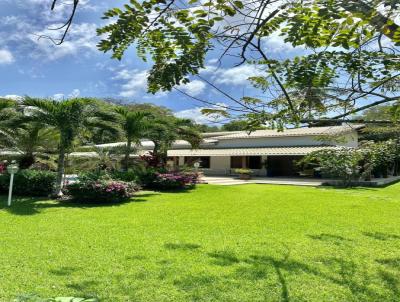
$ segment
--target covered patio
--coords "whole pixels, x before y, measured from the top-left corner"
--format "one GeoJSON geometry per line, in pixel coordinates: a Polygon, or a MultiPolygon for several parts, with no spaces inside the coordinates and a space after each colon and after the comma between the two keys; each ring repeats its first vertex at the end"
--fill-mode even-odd
{"type": "Polygon", "coordinates": [[[254,176],[263,177],[268,179],[271,177],[300,177],[302,171],[296,166],[296,162],[306,155],[315,151],[341,148],[336,146],[290,146],[286,147],[239,148],[191,149],[176,149],[168,151],[169,160],[171,167],[192,166],[195,161],[200,162],[200,171],[209,176],[230,176],[236,174],[235,170],[243,168],[252,170],[254,176]]]}

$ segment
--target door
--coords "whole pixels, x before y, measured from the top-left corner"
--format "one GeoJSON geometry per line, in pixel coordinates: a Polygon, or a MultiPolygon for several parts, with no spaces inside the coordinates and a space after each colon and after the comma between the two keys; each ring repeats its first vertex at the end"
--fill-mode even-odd
{"type": "Polygon", "coordinates": [[[268,156],[267,159],[267,166],[268,176],[276,177],[277,176],[282,176],[280,177],[289,176],[296,176],[298,171],[298,169],[296,165],[295,166],[295,161],[300,159],[302,157],[300,156],[268,156]]]}

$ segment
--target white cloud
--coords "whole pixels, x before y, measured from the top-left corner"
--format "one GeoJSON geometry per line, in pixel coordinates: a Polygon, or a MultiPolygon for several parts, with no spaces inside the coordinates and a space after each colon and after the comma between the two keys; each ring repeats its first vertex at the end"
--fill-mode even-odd
{"type": "Polygon", "coordinates": [[[54,94],[52,98],[55,100],[60,101],[64,99],[65,97],[66,96],[62,93],[56,93],[58,94],[54,94]]]}
{"type": "Polygon", "coordinates": [[[212,65],[206,67],[206,69],[202,70],[201,73],[206,74],[210,74],[212,81],[218,84],[235,85],[248,85],[249,83],[248,78],[254,76],[258,76],[265,75],[265,71],[259,67],[255,65],[244,64],[240,66],[229,68],[218,68],[212,65]]]}
{"type": "Polygon", "coordinates": [[[76,98],[80,96],[80,91],[79,89],[75,89],[67,96],[70,98],[76,98]]]}
{"type": "Polygon", "coordinates": [[[13,55],[9,50],[5,49],[0,49],[0,65],[4,64],[10,64],[14,62],[15,60],[13,55]]]}
{"type": "MultiPolygon", "coordinates": [[[[49,60],[56,60],[69,55],[77,55],[81,56],[83,54],[97,53],[98,51],[96,47],[98,40],[96,32],[97,25],[92,23],[81,23],[79,24],[74,24],[71,28],[68,34],[68,39],[60,45],[55,45],[51,40],[45,37],[54,37],[55,32],[49,29],[37,32],[33,36],[31,33],[30,38],[36,47],[32,54],[33,58],[44,57],[49,60]]],[[[59,24],[55,24],[50,27],[55,28],[61,25],[59,24]]]]}
{"type": "Polygon", "coordinates": [[[63,93],[60,93],[54,94],[52,98],[55,100],[60,101],[64,100],[65,99],[69,99],[76,98],[80,96],[80,90],[78,89],[73,89],[67,96],[63,93]]]}
{"type": "Polygon", "coordinates": [[[196,96],[200,95],[205,89],[206,88],[206,84],[203,82],[199,80],[195,80],[186,84],[178,86],[178,88],[186,93],[190,94],[188,95],[196,96]]]}
{"type": "Polygon", "coordinates": [[[262,39],[263,45],[264,48],[268,50],[269,53],[273,53],[277,54],[282,53],[286,53],[294,51],[302,51],[305,49],[304,46],[299,46],[295,47],[290,43],[285,42],[283,36],[280,36],[280,32],[274,32],[269,36],[262,39]]]}
{"type": "Polygon", "coordinates": [[[119,95],[123,97],[132,97],[137,95],[137,94],[145,92],[147,85],[147,76],[148,74],[146,70],[141,70],[135,69],[131,70],[125,69],[121,69],[123,70],[118,71],[116,75],[112,78],[115,80],[120,80],[124,82],[121,86],[121,90],[119,95]]]}
{"type": "Polygon", "coordinates": [[[0,96],[0,98],[8,99],[17,101],[21,101],[25,98],[23,96],[15,95],[6,95],[4,96],[0,96]]]}
{"type": "MultiPolygon", "coordinates": [[[[221,116],[213,115],[206,115],[202,114],[202,110],[207,108],[209,107],[194,107],[196,108],[187,109],[176,112],[175,111],[175,116],[181,118],[185,118],[190,119],[194,121],[199,124],[211,124],[215,125],[217,122],[217,124],[221,122],[223,118],[221,116]]],[[[227,105],[223,103],[218,103],[213,107],[216,109],[222,109],[227,108],[227,105]]]]}

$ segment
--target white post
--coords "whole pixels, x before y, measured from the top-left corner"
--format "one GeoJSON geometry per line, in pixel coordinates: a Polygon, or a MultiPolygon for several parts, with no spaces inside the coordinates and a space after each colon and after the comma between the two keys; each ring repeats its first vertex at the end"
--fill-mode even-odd
{"type": "Polygon", "coordinates": [[[13,185],[14,177],[14,173],[12,173],[10,179],[9,191],[8,200],[8,206],[11,206],[12,196],[13,185]]]}

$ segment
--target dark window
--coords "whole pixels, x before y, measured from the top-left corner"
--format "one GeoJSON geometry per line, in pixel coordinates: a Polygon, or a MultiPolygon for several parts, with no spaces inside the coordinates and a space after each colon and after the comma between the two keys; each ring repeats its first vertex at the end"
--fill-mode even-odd
{"type": "Polygon", "coordinates": [[[185,165],[190,166],[194,166],[192,165],[196,162],[200,162],[200,168],[204,168],[206,169],[210,168],[210,157],[185,157],[184,159],[185,165]]]}
{"type": "Polygon", "coordinates": [[[262,168],[261,157],[262,156],[249,156],[248,159],[248,168],[251,169],[260,169],[262,168]]]}
{"type": "Polygon", "coordinates": [[[241,156],[232,156],[231,159],[231,168],[234,169],[241,168],[245,168],[241,165],[243,165],[243,157],[241,156]]]}

